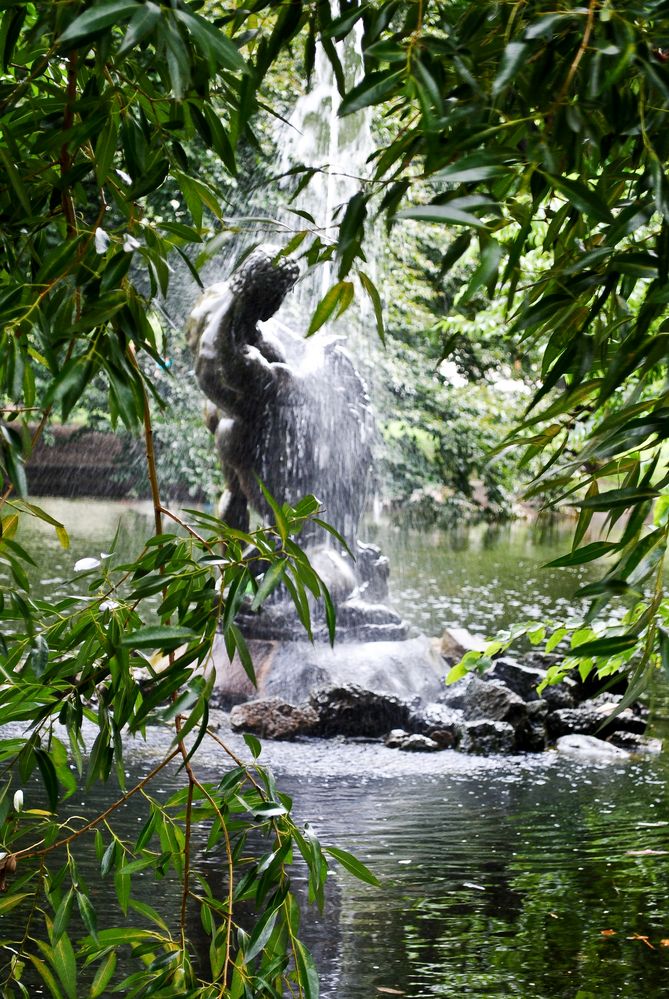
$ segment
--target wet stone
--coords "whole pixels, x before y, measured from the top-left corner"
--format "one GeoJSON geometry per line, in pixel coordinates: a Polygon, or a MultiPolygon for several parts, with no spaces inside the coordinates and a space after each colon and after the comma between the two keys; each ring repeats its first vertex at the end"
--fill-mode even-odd
{"type": "Polygon", "coordinates": [[[495,660],[493,667],[485,676],[503,682],[510,690],[526,701],[534,701],[538,697],[536,689],[545,677],[545,672],[538,668],[525,665],[509,657],[501,657],[495,660]]]}
{"type": "Polygon", "coordinates": [[[541,752],[546,749],[547,739],[546,728],[544,719],[540,717],[528,718],[516,728],[516,750],[520,752],[530,752],[532,753],[541,752]]]}
{"type": "Polygon", "coordinates": [[[326,737],[338,734],[356,736],[382,736],[394,728],[406,728],[409,716],[409,705],[397,697],[366,690],[354,684],[347,684],[338,687],[318,689],[310,695],[310,704],[318,716],[318,734],[326,737]]]}
{"type": "Polygon", "coordinates": [[[486,684],[477,674],[469,673],[454,684],[446,687],[436,697],[435,702],[455,710],[464,711],[468,704],[486,684]]]}
{"type": "Polygon", "coordinates": [[[410,733],[402,729],[394,729],[388,733],[384,740],[385,745],[389,748],[400,748],[406,740],[410,737],[410,733]]]}
{"type": "Polygon", "coordinates": [[[526,706],[524,700],[498,680],[485,681],[479,686],[475,687],[470,698],[463,708],[466,719],[486,719],[508,722],[513,725],[518,724],[526,714],[526,706]]]}
{"type": "Polygon", "coordinates": [[[438,744],[439,748],[446,749],[455,748],[462,734],[461,728],[456,731],[438,729],[432,731],[429,737],[438,744]]]}
{"type": "Polygon", "coordinates": [[[603,719],[599,712],[591,708],[583,706],[578,708],[565,708],[550,712],[547,717],[546,724],[548,736],[553,741],[563,736],[573,734],[581,734],[594,736],[601,728],[603,719]]]}
{"type": "Polygon", "coordinates": [[[455,661],[460,659],[469,651],[483,652],[488,644],[483,636],[473,634],[464,628],[446,628],[439,640],[440,653],[444,658],[455,661]]]}
{"type": "Polygon", "coordinates": [[[551,711],[555,711],[563,709],[573,708],[576,703],[576,684],[571,678],[567,677],[558,684],[546,687],[541,694],[542,699],[547,703],[551,711]]]}
{"type": "Polygon", "coordinates": [[[402,741],[398,748],[403,751],[410,752],[433,752],[438,751],[442,748],[438,742],[426,736],[418,734],[412,734],[402,741]]]}
{"type": "Polygon", "coordinates": [[[645,736],[636,732],[626,731],[613,732],[606,741],[617,747],[632,753],[643,754],[657,755],[661,753],[663,748],[662,740],[645,736]]]}
{"type": "Polygon", "coordinates": [[[233,707],[230,713],[230,724],[233,731],[244,731],[262,738],[291,740],[299,735],[312,734],[318,723],[318,715],[309,705],[295,706],[276,697],[242,703],[233,707]]]}
{"type": "Polygon", "coordinates": [[[610,761],[614,762],[623,760],[631,756],[628,752],[605,741],[589,735],[574,733],[560,737],[557,741],[556,748],[560,753],[604,762],[610,761]]]}
{"type": "Polygon", "coordinates": [[[465,719],[462,710],[450,708],[437,702],[431,702],[423,706],[419,705],[411,710],[409,717],[409,727],[412,732],[434,738],[439,732],[441,741],[453,745],[460,737],[465,719]]]}
{"type": "Polygon", "coordinates": [[[513,728],[508,722],[487,720],[469,721],[465,723],[462,739],[459,747],[461,751],[479,755],[508,754],[513,753],[515,748],[515,733],[513,728]]]}

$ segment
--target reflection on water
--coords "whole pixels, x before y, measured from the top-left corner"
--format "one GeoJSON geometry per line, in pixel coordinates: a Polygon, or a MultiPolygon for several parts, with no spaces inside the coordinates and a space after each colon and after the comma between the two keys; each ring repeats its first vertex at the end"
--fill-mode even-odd
{"type": "Polygon", "coordinates": [[[63,550],[51,525],[36,518],[27,518],[23,521],[20,537],[38,566],[28,571],[36,591],[45,588],[51,598],[56,599],[80,589],[74,578],[74,565],[79,559],[90,556],[99,558],[101,553],[113,550],[117,555],[117,563],[140,553],[146,540],[154,532],[152,508],[149,503],[140,501],[127,502],[92,500],[78,500],[49,498],[39,500],[39,505],[53,517],[64,524],[69,535],[70,547],[63,550]]]}
{"type": "Polygon", "coordinates": [[[295,794],[303,809],[323,813],[318,832],[359,853],[384,881],[382,892],[359,885],[344,875],[338,922],[341,949],[335,967],[325,968],[324,996],[368,999],[379,987],[397,989],[414,998],[463,995],[478,997],[517,995],[529,999],[666,996],[666,974],[669,961],[669,807],[664,766],[646,763],[602,771],[557,763],[550,770],[469,777],[315,787],[304,783],[295,794]],[[327,808],[336,794],[337,809],[327,808]]]}
{"type": "MultiPolygon", "coordinates": [[[[458,626],[489,634],[514,621],[551,616],[565,617],[573,606],[573,592],[596,571],[589,566],[557,570],[542,569],[542,565],[568,550],[573,522],[545,519],[537,523],[519,522],[502,525],[479,525],[454,532],[405,530],[386,524],[368,524],[364,537],[379,544],[391,563],[391,599],[410,623],[427,634],[440,634],[446,626],[458,626]]],[[[121,561],[140,551],[148,534],[154,532],[150,505],[145,502],[122,503],[108,501],[45,499],[39,503],[66,526],[70,535],[70,549],[62,550],[51,527],[39,521],[30,521],[30,549],[39,565],[32,578],[43,581],[53,597],[72,591],[73,566],[77,559],[109,550],[113,543],[121,561]]]]}

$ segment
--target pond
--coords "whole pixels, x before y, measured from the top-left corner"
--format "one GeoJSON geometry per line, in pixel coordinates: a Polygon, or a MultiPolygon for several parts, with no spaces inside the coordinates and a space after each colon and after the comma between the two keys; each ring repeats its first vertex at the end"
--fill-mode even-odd
{"type": "MultiPolygon", "coordinates": [[[[324,913],[304,904],[304,871],[298,867],[293,878],[303,911],[303,937],[321,971],[321,999],[371,999],[375,996],[402,995],[416,999],[463,995],[479,999],[514,995],[527,999],[659,999],[666,994],[669,951],[669,805],[667,764],[663,758],[635,760],[597,768],[556,754],[480,760],[448,751],[417,759],[376,745],[338,745],[315,740],[309,743],[265,743],[262,756],[277,774],[280,788],[294,798],[297,819],[311,822],[323,843],[349,849],[370,866],[381,880],[381,889],[359,883],[339,868],[330,876],[324,913]]],[[[179,908],[178,887],[167,879],[156,884],[140,875],[133,892],[175,918],[179,908]]],[[[142,777],[170,736],[152,732],[149,745],[127,750],[129,786],[142,777]]],[[[102,912],[115,910],[114,886],[99,877],[98,864],[90,853],[78,864],[102,912]]],[[[205,742],[197,756],[198,778],[220,780],[222,761],[218,750],[205,742]]],[[[134,839],[144,819],[135,800],[116,818],[116,833],[134,839]]],[[[222,889],[226,861],[222,855],[198,856],[196,845],[195,865],[222,889]]],[[[108,803],[105,797],[68,802],[71,812],[90,814],[108,803]]],[[[207,941],[193,912],[188,932],[197,949],[206,955],[207,941]]],[[[180,785],[174,775],[162,774],[158,792],[165,795],[180,785]]],[[[221,734],[236,753],[245,754],[241,739],[223,729],[221,734]]],[[[205,841],[206,831],[195,830],[194,843],[205,841]]]]}
{"type": "MultiPolygon", "coordinates": [[[[323,999],[368,999],[401,994],[416,999],[464,995],[472,997],[519,996],[528,999],[653,999],[665,995],[669,957],[669,799],[666,758],[640,759],[599,767],[550,754],[481,761],[448,752],[417,758],[375,745],[339,745],[316,740],[308,744],[267,743],[262,755],[278,774],[280,787],[294,797],[298,816],[313,823],[322,841],[352,850],[376,871],[383,888],[371,889],[337,870],[323,915],[304,908],[304,936],[321,970],[323,999]]],[[[494,531],[483,528],[453,536],[376,528],[371,532],[392,558],[394,600],[415,626],[437,635],[448,623],[488,632],[519,617],[563,612],[582,572],[551,574],[538,567],[565,549],[562,531],[540,532],[526,523],[494,531]]],[[[61,553],[45,531],[42,554],[52,588],[65,586],[77,558],[109,550],[120,505],[60,502],[47,508],[65,521],[72,536],[72,551],[61,553]]],[[[140,540],[150,520],[142,507],[125,508],[120,545],[140,540]]],[[[129,782],[142,775],[163,736],[155,744],[128,751],[129,782]]],[[[220,777],[222,762],[211,748],[197,755],[202,779],[220,777]]],[[[90,858],[89,876],[103,909],[106,889],[90,858]]],[[[170,903],[170,883],[151,887],[152,898],[170,903]]],[[[122,813],[129,832],[137,829],[138,817],[130,807],[122,813]]],[[[89,798],[70,807],[90,811],[100,804],[89,798]]],[[[206,862],[215,873],[218,858],[206,862]]]]}
{"type": "Polygon", "coordinates": [[[594,575],[591,565],[559,570],[544,569],[542,565],[570,550],[574,524],[570,519],[547,518],[538,520],[522,520],[499,525],[479,524],[451,531],[406,529],[386,523],[368,524],[366,535],[389,556],[391,564],[391,599],[407,619],[424,633],[438,635],[447,626],[465,627],[477,633],[492,635],[498,629],[523,620],[567,616],[574,606],[573,593],[594,575]]]}

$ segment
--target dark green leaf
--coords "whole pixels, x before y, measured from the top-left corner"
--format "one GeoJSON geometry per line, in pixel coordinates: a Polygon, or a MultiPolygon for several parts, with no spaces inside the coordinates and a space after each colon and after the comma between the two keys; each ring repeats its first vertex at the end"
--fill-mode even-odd
{"type": "Polygon", "coordinates": [[[122,23],[138,11],[141,5],[135,0],[105,0],[95,6],[89,8],[71,22],[60,37],[59,42],[61,48],[69,46],[78,46],[87,41],[90,42],[98,33],[115,24],[122,23]]]}
{"type": "Polygon", "coordinates": [[[146,626],[124,636],[121,641],[122,646],[133,648],[171,650],[182,644],[193,640],[197,637],[192,630],[173,626],[146,626]]]}
{"type": "Polygon", "coordinates": [[[616,543],[599,541],[575,550],[570,553],[548,562],[545,567],[562,567],[582,564],[593,561],[611,552],[619,547],[616,543]]]}
{"type": "Polygon", "coordinates": [[[335,858],[342,866],[359,880],[375,886],[380,887],[380,883],[374,874],[359,860],[355,856],[348,852],[339,848],[329,847],[323,847],[324,852],[335,858]]]}

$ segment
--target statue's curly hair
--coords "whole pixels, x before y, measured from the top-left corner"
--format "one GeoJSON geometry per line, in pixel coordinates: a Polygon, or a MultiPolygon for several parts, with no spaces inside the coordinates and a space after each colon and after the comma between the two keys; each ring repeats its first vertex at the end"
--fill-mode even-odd
{"type": "Polygon", "coordinates": [[[299,267],[296,262],[283,259],[276,260],[277,249],[258,247],[246,258],[230,280],[230,287],[234,294],[246,304],[256,306],[259,318],[266,318],[273,314],[279,306],[287,293],[295,284],[299,276],[299,267]]]}

